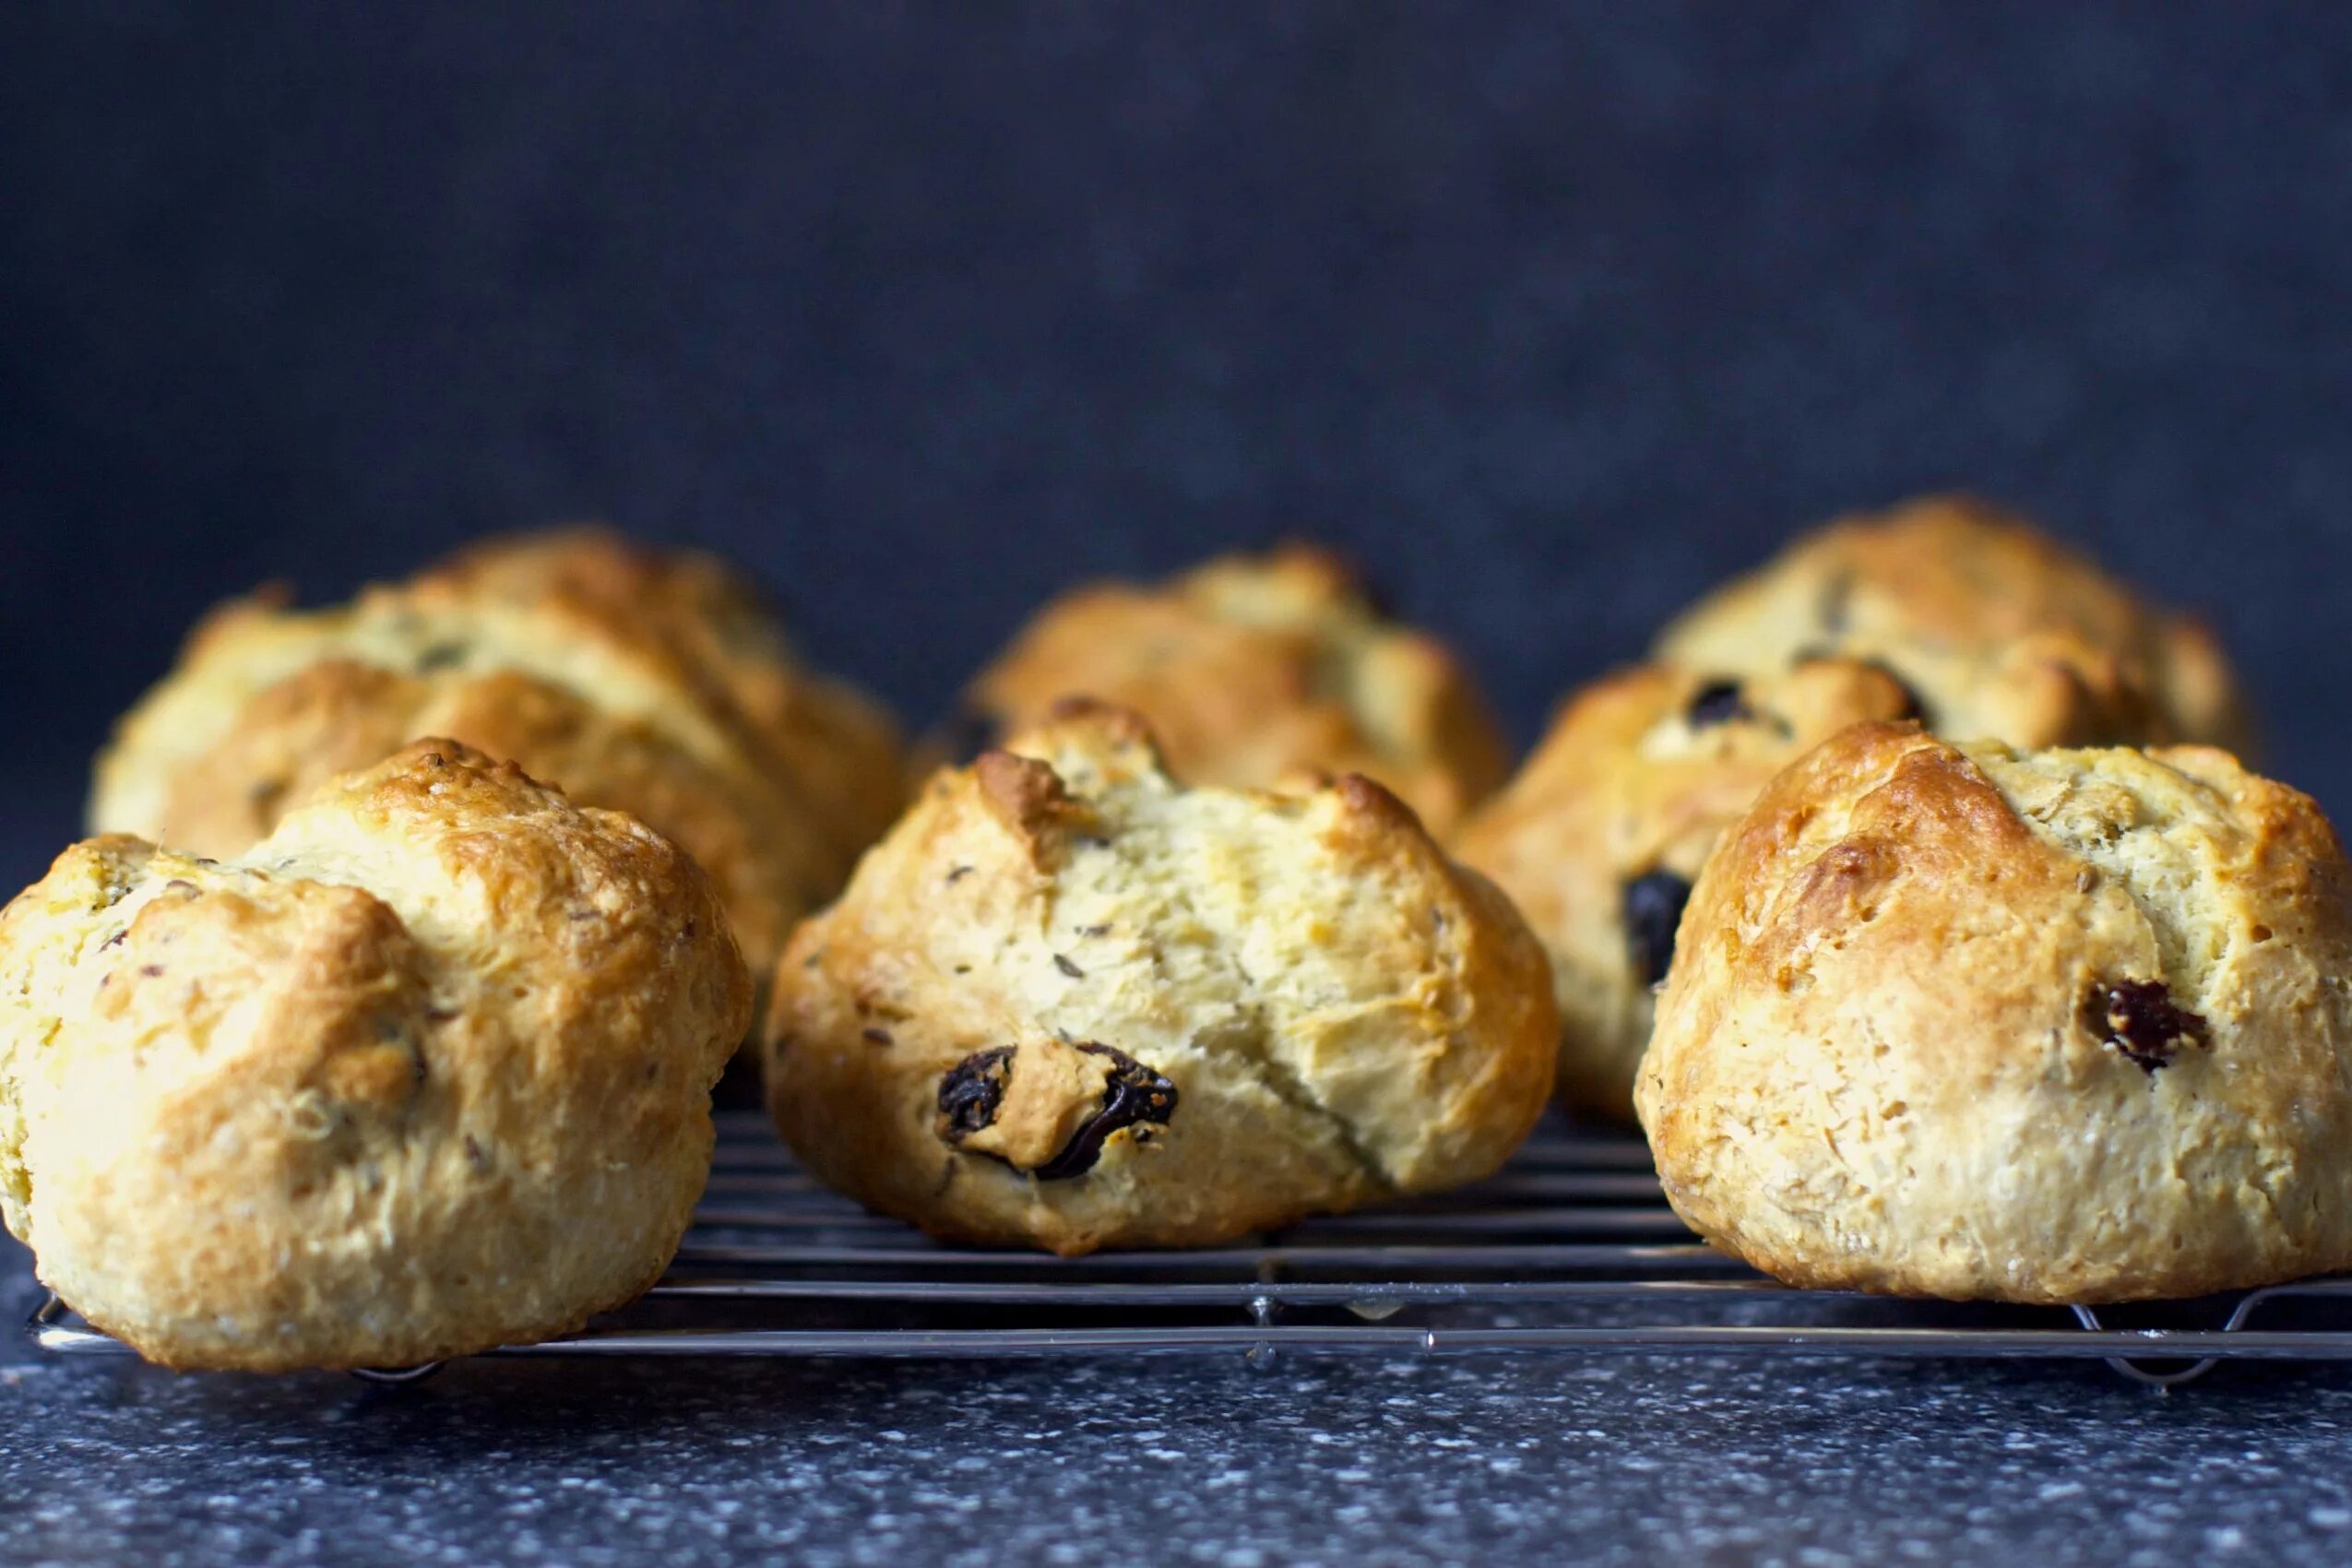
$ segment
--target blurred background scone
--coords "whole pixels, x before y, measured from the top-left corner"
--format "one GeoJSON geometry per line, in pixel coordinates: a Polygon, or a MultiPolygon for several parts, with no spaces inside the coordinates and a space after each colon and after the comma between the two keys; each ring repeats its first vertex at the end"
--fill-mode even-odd
{"type": "Polygon", "coordinates": [[[1714,677],[1663,665],[1643,666],[1603,679],[1574,696],[1510,787],[1473,816],[1454,847],[1464,862],[1491,877],[1511,897],[1549,950],[1562,1027],[1558,1088],[1567,1102],[1630,1119],[1635,1068],[1651,1028],[1654,987],[1666,976],[1687,896],[1717,837],[1786,764],[1851,722],[1910,718],[1910,696],[1900,682],[1875,665],[1823,657],[1751,679],[1714,677]]]}
{"type": "Polygon", "coordinates": [[[2352,871],[2315,803],[2207,748],[2017,752],[1986,742],[1950,746],[1905,727],[1860,726],[1835,738],[1783,774],[1719,844],[1695,890],[1639,1082],[1638,1105],[1668,1195],[1685,1219],[1716,1244],[1793,1283],[1954,1298],[2070,1303],[2199,1295],[2352,1266],[2352,871]]]}
{"type": "Polygon", "coordinates": [[[563,787],[578,802],[628,812],[681,843],[714,877],[746,954],[763,974],[797,919],[838,888],[856,855],[896,814],[904,766],[892,723],[866,698],[797,664],[776,619],[744,581],[707,555],[638,550],[608,531],[582,529],[493,540],[457,554],[404,583],[373,587],[343,607],[295,612],[268,593],[219,607],[190,637],[176,669],[125,718],[98,766],[89,825],[214,856],[235,854],[272,829],[281,812],[327,775],[376,762],[419,734],[448,734],[563,787]]]}
{"type": "Polygon", "coordinates": [[[897,729],[881,706],[848,683],[815,672],[797,658],[780,617],[756,587],[720,558],[703,552],[639,547],[608,528],[576,527],[489,539],[451,554],[422,574],[424,582],[520,604],[566,603],[621,636],[637,635],[657,645],[718,715],[746,736],[760,764],[778,774],[810,807],[836,860],[851,861],[897,816],[904,794],[891,786],[905,767],[897,729]]]}
{"type": "Polygon", "coordinates": [[[1540,1113],[1550,1086],[1556,1027],[1543,954],[1504,898],[1482,879],[1454,865],[1395,797],[1358,776],[1296,796],[1186,787],[1170,776],[1139,720],[1127,712],[1075,704],[1056,722],[931,781],[914,809],[866,859],[841,901],[798,931],[776,978],[766,1059],[770,1108],[795,1152],[828,1184],[945,1238],[1081,1253],[1103,1247],[1206,1244],[1384,1194],[1435,1190],[1487,1175],[1519,1144],[1540,1113]]]}
{"type": "Polygon", "coordinates": [[[627,816],[589,809],[451,741],[426,741],[364,772],[332,779],[242,857],[218,862],[119,836],[79,843],[0,914],[0,1213],[34,1252],[41,1278],[98,1326],[173,1367],[256,1369],[408,1365],[565,1332],[649,1287],[671,1257],[706,1180],[712,1144],[708,1091],[749,1022],[751,985],[708,881],[677,847],[627,816]]]}
{"type": "Polygon", "coordinates": [[[1360,773],[1389,788],[1441,834],[1502,781],[1509,764],[1504,742],[1467,672],[1437,639],[1383,619],[1336,556],[1299,545],[1263,556],[1226,555],[1159,585],[1099,583],[1075,589],[1042,608],[968,688],[955,734],[945,737],[956,761],[1045,720],[1060,698],[1085,695],[1132,708],[1146,718],[1176,774],[1193,782],[1264,789],[1301,772],[1360,773]]]}
{"type": "Polygon", "coordinates": [[[1917,693],[1928,728],[1955,739],[1994,738],[2019,746],[2191,742],[2246,751],[2252,727],[2245,700],[2221,648],[2201,624],[2143,601],[2132,589],[2015,516],[1967,496],[1918,498],[1881,514],[1848,516],[1798,540],[1760,569],[1717,589],[1670,624],[1657,641],[1657,657],[1697,669],[1740,676],[1770,673],[1816,652],[1883,661],[1917,693]]]}

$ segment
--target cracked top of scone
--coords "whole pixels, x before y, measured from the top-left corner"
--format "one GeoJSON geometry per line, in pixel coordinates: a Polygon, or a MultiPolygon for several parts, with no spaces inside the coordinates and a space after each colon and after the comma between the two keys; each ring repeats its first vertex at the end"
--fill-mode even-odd
{"type": "Polygon", "coordinates": [[[217,608],[191,636],[175,671],[125,718],[98,766],[90,825],[220,857],[236,853],[270,830],[282,812],[328,775],[374,763],[419,734],[449,734],[564,785],[577,800],[630,812],[683,844],[717,878],[744,947],[764,968],[797,917],[838,888],[857,853],[895,814],[901,765],[891,724],[865,699],[796,663],[776,619],[744,581],[708,555],[642,550],[602,529],[578,529],[483,542],[401,584],[374,586],[343,607],[295,612],[269,592],[217,608]]]}
{"type": "Polygon", "coordinates": [[[1507,748],[1466,671],[1436,638],[1383,619],[1336,556],[1296,545],[1263,556],[1226,555],[1161,584],[1098,583],[1067,593],[1042,609],[968,689],[952,746],[963,755],[1046,720],[1059,699],[1080,695],[1130,707],[1146,716],[1176,773],[1194,782],[1248,788],[1274,787],[1294,772],[1363,773],[1396,792],[1440,834],[1503,779],[1507,748]]]}
{"type": "Polygon", "coordinates": [[[1795,541],[1770,563],[1709,595],[1669,626],[1656,644],[1658,657],[1694,668],[1752,675],[1783,668],[1812,652],[1881,660],[1916,691],[1928,729],[1957,739],[1990,738],[2025,747],[2192,741],[2246,751],[2251,727],[2247,705],[2217,642],[2193,620],[2161,609],[2015,516],[1963,495],[1913,500],[1883,513],[1843,517],[1795,541]]]}
{"type": "Polygon", "coordinates": [[[792,1146],[831,1185],[946,1237],[1085,1252],[1098,1247],[1204,1244],[1382,1194],[1444,1188],[1491,1172],[1528,1132],[1549,1091],[1556,1028],[1543,955],[1506,901],[1484,880],[1452,864],[1396,798],[1357,776],[1296,795],[1185,787],[1169,774],[1139,719],[1099,705],[1072,705],[1055,721],[929,783],[913,810],[866,859],[840,902],[797,932],[776,978],[767,1067],[771,1108],[792,1146]]]}
{"type": "Polygon", "coordinates": [[[2334,834],[2314,802],[2208,748],[2014,752],[1990,742],[1951,746],[1905,728],[1862,725],[1834,739],[1783,773],[1716,849],[1695,888],[1636,1095],[1669,1198],[1697,1229],[1762,1266],[1799,1282],[1966,1298],[2078,1302],[2193,1294],[2352,1265],[2352,878],[2334,834]]]}
{"type": "Polygon", "coordinates": [[[0,915],[0,1211],[37,1254],[42,1277],[83,1313],[160,1361],[209,1366],[401,1365],[564,1330],[648,1284],[674,1245],[707,1170],[709,1087],[749,1022],[751,985],[707,878],[677,847],[631,818],[589,809],[453,742],[430,740],[321,789],[243,856],[214,861],[117,835],[77,843],[0,915]]]}
{"type": "Polygon", "coordinates": [[[1684,902],[1715,841],[1781,767],[1850,723],[1911,718],[1912,697],[1900,682],[1874,664],[1823,657],[1743,680],[1654,664],[1620,671],[1577,693],[1509,787],[1472,816],[1453,845],[1464,862],[1488,874],[1508,894],[1551,956],[1562,1027],[1560,1090],[1571,1103],[1623,1120],[1631,1115],[1634,1068],[1650,1031],[1653,988],[1667,973],[1684,902]]]}

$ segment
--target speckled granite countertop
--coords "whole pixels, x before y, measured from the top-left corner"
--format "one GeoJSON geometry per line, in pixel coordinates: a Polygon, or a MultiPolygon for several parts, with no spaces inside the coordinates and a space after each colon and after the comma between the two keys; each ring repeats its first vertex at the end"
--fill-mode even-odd
{"type": "MultiPolygon", "coordinates": [[[[2171,1396],[2131,1386],[2099,1366],[1501,1357],[1440,1361],[1291,1360],[1256,1371],[1231,1358],[1128,1363],[460,1364],[414,1389],[374,1390],[339,1377],[184,1378],[125,1362],[45,1359],[13,1334],[0,1349],[0,1562],[715,1562],[777,1552],[814,1563],[1182,1562],[1248,1564],[1567,1558],[1602,1562],[2178,1562],[2340,1564],[2352,1559],[2352,1370],[2230,1369],[2171,1396]]],[[[9,1249],[2,1294],[19,1319],[34,1299],[21,1252],[9,1249]]]]}

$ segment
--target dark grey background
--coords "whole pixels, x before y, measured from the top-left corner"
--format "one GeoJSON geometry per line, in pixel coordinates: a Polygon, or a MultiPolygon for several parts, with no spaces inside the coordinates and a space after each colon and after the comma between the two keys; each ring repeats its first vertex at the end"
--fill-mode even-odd
{"type": "MultiPolygon", "coordinates": [[[[171,6],[0,5],[0,881],[24,881],[73,831],[87,756],[207,601],[273,576],[335,596],[480,531],[587,514],[739,553],[781,594],[813,653],[925,718],[1039,597],[1089,572],[1165,570],[1222,544],[1305,532],[1352,546],[1404,610],[1462,644],[1525,739],[1567,685],[1634,651],[1670,608],[1811,519],[1927,487],[1973,485],[2034,510],[2164,594],[2215,613],[2266,698],[2277,772],[2352,808],[2343,588],[2352,559],[2352,13],[2238,6],[1063,5],[171,6]]],[[[2094,1369],[1524,1361],[1439,1369],[843,1368],[579,1375],[476,1364],[402,1404],[315,1379],[266,1384],[42,1362],[11,1340],[0,1366],[0,1556],[184,1560],[715,1560],[765,1542],[831,1561],[1029,1561],[1052,1550],[1265,1562],[1584,1553],[1610,1560],[2346,1560],[2345,1376],[2242,1372],[2161,1402],[2094,1369]]],[[[28,1277],[6,1263],[0,1306],[22,1306],[28,1277]]]]}
{"type": "Polygon", "coordinates": [[[1350,545],[1402,608],[1463,645],[1525,740],[1564,687],[1637,649],[1660,616],[1800,523],[1925,487],[1972,485],[2025,505],[2158,590],[2221,619],[2266,698],[2279,773],[2352,806],[2340,622],[2352,510],[2352,21],[2333,8],[1333,4],[1265,6],[12,6],[0,12],[0,643],[8,724],[0,871],[28,877],[72,829],[87,756],[208,601],[273,576],[335,596],[478,531],[588,514],[737,552],[781,595],[813,652],[925,718],[1039,597],[1087,573],[1168,569],[1221,544],[1305,532],[1350,545]]]}

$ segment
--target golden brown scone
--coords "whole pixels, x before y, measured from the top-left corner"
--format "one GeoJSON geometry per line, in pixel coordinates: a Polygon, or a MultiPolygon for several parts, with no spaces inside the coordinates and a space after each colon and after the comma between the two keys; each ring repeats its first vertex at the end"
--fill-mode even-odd
{"type": "Polygon", "coordinates": [[[1562,1027],[1558,1083],[1562,1099],[1579,1109],[1629,1121],[1635,1068],[1651,1029],[1654,987],[1665,977],[1689,889],[1719,834],[1741,816],[1768,779],[1811,747],[1855,721],[1907,718],[1909,696],[1898,681],[1872,664],[1823,658],[1743,681],[1655,665],[1620,671],[1572,698],[1512,785],[1471,817],[1454,845],[1461,861],[1491,877],[1508,894],[1550,952],[1562,1027]]]}
{"type": "Polygon", "coordinates": [[[1476,1179],[1494,1170],[1532,1128],[1550,1089],[1557,1028],[1542,952],[1499,892],[1447,861],[1407,807],[1360,776],[1297,796],[1184,787],[1170,777],[1134,715],[1080,703],[1055,722],[931,781],[914,809],[864,861],[841,901],[797,931],[776,979],[766,1060],[769,1105],[788,1140],[821,1180],[944,1238],[1083,1253],[1101,1247],[1205,1245],[1388,1194],[1431,1191],[1476,1179]]]}
{"type": "Polygon", "coordinates": [[[2216,641],[2197,623],[2144,603],[2126,587],[2014,516],[1965,496],[1920,498],[1881,514],[1846,517],[1798,540],[1762,568],[1718,589],[1674,622],[1657,640],[1658,657],[1693,668],[1748,676],[1777,671],[1810,652],[1880,660],[1915,689],[1930,729],[1955,739],[1990,738],[2024,747],[2190,741],[2246,751],[2249,710],[2216,641]]]}
{"type": "Polygon", "coordinates": [[[1296,545],[1264,556],[1225,555],[1161,585],[1102,583],[1078,588],[1044,607],[968,690],[953,750],[963,755],[1045,721],[1060,698],[1081,695],[1131,707],[1146,718],[1177,775],[1192,781],[1239,788],[1270,788],[1295,774],[1361,772],[1398,794],[1440,835],[1503,780],[1508,764],[1504,742],[1466,671],[1434,637],[1383,621],[1335,556],[1296,545]]]}
{"type": "Polygon", "coordinates": [[[177,669],[125,718],[99,766],[89,816],[94,832],[127,832],[207,855],[234,855],[269,831],[285,807],[327,776],[374,763],[418,734],[448,734],[564,786],[576,800],[635,814],[685,847],[714,877],[746,952],[764,973],[796,919],[837,890],[856,855],[896,814],[904,766],[890,722],[864,698],[797,665],[774,618],[742,580],[707,555],[640,550],[602,529],[572,529],[484,542],[402,584],[371,588],[345,607],[294,612],[267,594],[220,607],[192,635],[177,669]]]}
{"type": "Polygon", "coordinates": [[[630,817],[586,808],[452,741],[427,741],[320,789],[239,859],[214,862],[117,835],[78,843],[0,914],[0,1213],[36,1253],[39,1277],[93,1323],[167,1366],[251,1370],[408,1365],[564,1333],[642,1292],[666,1266],[707,1178],[712,1142],[708,1091],[750,1019],[751,985],[712,888],[683,852],[630,817]]]}
{"type": "Polygon", "coordinates": [[[2192,1296],[2352,1266],[2352,881],[2335,835],[2313,802],[2206,748],[2013,752],[1987,742],[1952,747],[1906,727],[1864,725],[1835,737],[1779,777],[1712,855],[1693,895],[1636,1095],[1668,1194],[1683,1218],[1716,1244],[1798,1285],[2041,1304],[2192,1296]]]}
{"type": "Polygon", "coordinates": [[[453,554],[424,574],[425,582],[527,603],[571,604],[623,638],[635,630],[659,645],[690,677],[708,705],[741,728],[766,768],[785,775],[812,805],[837,854],[850,862],[896,819],[904,802],[905,758],[895,723],[875,702],[849,683],[823,676],[799,661],[773,608],[753,585],[714,555],[694,551],[658,552],[634,545],[610,529],[575,528],[489,539],[453,554]]]}

